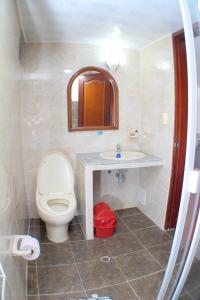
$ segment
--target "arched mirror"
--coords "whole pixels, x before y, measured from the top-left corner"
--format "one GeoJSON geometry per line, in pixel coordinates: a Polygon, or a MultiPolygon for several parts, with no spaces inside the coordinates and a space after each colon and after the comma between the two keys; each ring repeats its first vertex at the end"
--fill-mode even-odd
{"type": "Polygon", "coordinates": [[[96,67],[85,67],[76,72],[71,78],[69,82],[67,91],[68,103],[68,130],[71,131],[98,130],[111,130],[118,129],[118,88],[116,82],[112,76],[109,72],[103,69],[96,67]]]}

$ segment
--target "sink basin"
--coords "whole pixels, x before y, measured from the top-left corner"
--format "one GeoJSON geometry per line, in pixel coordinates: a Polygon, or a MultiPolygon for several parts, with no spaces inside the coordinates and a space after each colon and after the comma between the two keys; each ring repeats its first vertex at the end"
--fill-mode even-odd
{"type": "Polygon", "coordinates": [[[110,151],[106,152],[100,153],[100,157],[104,158],[104,159],[121,160],[119,161],[128,160],[135,160],[143,158],[145,155],[144,153],[136,151],[122,151],[120,152],[121,156],[120,158],[118,157],[116,157],[116,152],[114,151],[110,151]]]}

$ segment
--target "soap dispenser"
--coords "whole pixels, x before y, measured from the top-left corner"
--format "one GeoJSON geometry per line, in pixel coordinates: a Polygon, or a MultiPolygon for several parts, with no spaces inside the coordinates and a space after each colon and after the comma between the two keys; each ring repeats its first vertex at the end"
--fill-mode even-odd
{"type": "Polygon", "coordinates": [[[115,157],[117,158],[121,158],[121,148],[120,144],[117,144],[116,147],[116,153],[115,157]]]}

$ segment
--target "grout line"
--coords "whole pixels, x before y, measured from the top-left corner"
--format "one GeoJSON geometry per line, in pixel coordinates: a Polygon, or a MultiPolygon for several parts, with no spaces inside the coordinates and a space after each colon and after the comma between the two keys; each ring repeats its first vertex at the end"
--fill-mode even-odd
{"type": "Polygon", "coordinates": [[[123,219],[127,218],[125,217],[121,218],[120,219],[125,226],[128,230],[130,232],[135,234],[135,232],[137,232],[147,229],[157,227],[158,229],[158,226],[156,225],[157,224],[146,227],[134,230],[133,230],[130,228],[129,227],[124,221],[123,219]]]}
{"type": "Polygon", "coordinates": [[[119,257],[125,256],[136,253],[137,252],[139,252],[145,250],[143,247],[142,249],[140,249],[133,251],[124,253],[117,255],[113,255],[112,258],[115,259],[119,257]]]}
{"type": "Polygon", "coordinates": [[[114,261],[116,265],[120,271],[122,275],[126,280],[127,283],[135,295],[138,299],[139,300],[140,300],[140,299],[134,289],[130,284],[123,271],[119,265],[119,264],[115,258],[114,260],[114,256],[113,258],[111,251],[110,253],[110,250],[106,245],[105,241],[103,240],[105,246],[108,251],[111,255],[111,257],[114,261]]]}
{"type": "MultiPolygon", "coordinates": [[[[40,223],[36,224],[34,222],[32,226],[31,224],[31,220],[34,220],[32,219],[37,220],[42,220],[39,218],[29,218],[29,226],[32,227],[36,227],[34,228],[40,227],[45,228],[46,227],[44,222],[44,224],[38,224],[40,223]]],[[[77,222],[71,224],[70,222],[69,225],[71,226],[75,225],[80,224],[80,221],[77,221],[77,222]]]]}
{"type": "Polygon", "coordinates": [[[123,225],[125,225],[125,226],[128,231],[128,233],[134,234],[137,238],[138,240],[137,234],[136,236],[136,232],[144,231],[145,230],[151,228],[157,227],[157,225],[153,225],[146,227],[134,230],[133,230],[130,228],[129,227],[124,221],[123,219],[119,219],[122,221],[123,225]]]}
{"type": "Polygon", "coordinates": [[[121,219],[132,216],[139,215],[145,215],[141,212],[137,212],[137,213],[125,215],[123,216],[119,216],[118,214],[118,218],[121,219]]]}
{"type": "Polygon", "coordinates": [[[122,217],[121,219],[120,219],[123,225],[125,226],[129,233],[130,232],[132,231],[130,229],[124,221],[122,217]]]}
{"type": "MultiPolygon", "coordinates": [[[[98,259],[94,259],[85,261],[76,262],[77,265],[88,263],[94,263],[101,262],[100,258],[96,258],[98,259]]],[[[114,259],[111,255],[110,257],[109,255],[110,259],[114,260],[114,259]]],[[[102,263],[104,263],[103,261],[102,263]]],[[[105,263],[107,263],[106,261],[105,263]]]]}
{"type": "MultiPolygon", "coordinates": [[[[135,279],[135,280],[149,276],[153,275],[154,274],[158,273],[162,271],[165,271],[165,269],[163,269],[163,267],[153,256],[150,252],[138,238],[136,235],[135,235],[137,239],[141,244],[141,245],[145,248],[140,250],[129,252],[130,253],[125,253],[121,255],[115,256],[110,255],[112,256],[110,257],[113,258],[115,262],[122,274],[125,279],[127,279],[123,271],[119,265],[119,264],[115,258],[119,257],[120,256],[124,256],[128,255],[132,253],[132,254],[136,252],[138,252],[144,250],[144,249],[148,251],[148,252],[151,256],[159,265],[161,268],[161,270],[156,271],[156,272],[145,275],[141,277],[135,279]]],[[[133,287],[130,283],[128,279],[127,282],[129,286],[135,295],[138,299],[139,300],[140,300],[140,298],[133,287]]],[[[106,245],[105,240],[103,240],[105,246],[110,254],[112,254],[110,251],[110,250],[106,245]]],[[[132,281],[131,279],[130,281],[132,281]]]]}
{"type": "Polygon", "coordinates": [[[163,269],[147,274],[148,275],[143,275],[139,277],[132,279],[128,280],[131,281],[136,281],[142,279],[146,277],[149,277],[153,275],[157,274],[166,270],[165,268],[161,268],[163,269]]]}
{"type": "MultiPolygon", "coordinates": [[[[159,247],[167,243],[167,242],[162,243],[164,242],[161,242],[161,243],[153,245],[153,246],[148,247],[144,246],[145,248],[150,249],[154,248],[155,247],[159,247]]],[[[169,240],[168,242],[170,242],[169,240]]],[[[141,242],[142,244],[142,241],[141,242]]]]}
{"type": "Polygon", "coordinates": [[[154,228],[152,227],[160,228],[156,225],[151,227],[150,227],[135,231],[136,232],[131,232],[135,234],[138,239],[146,249],[150,249],[156,247],[156,246],[160,246],[167,243],[173,242],[174,241],[170,239],[170,240],[164,242],[160,242],[157,244],[153,244],[155,245],[150,246],[147,248],[147,246],[145,246],[143,242],[141,240],[137,235],[136,233],[139,231],[146,230],[144,229],[154,228]]]}
{"type": "Polygon", "coordinates": [[[171,243],[171,247],[172,245],[172,241],[168,241],[158,244],[156,244],[152,246],[148,247],[148,249],[152,249],[158,247],[160,247],[162,245],[166,245],[171,243]]]}
{"type": "MultiPolygon", "coordinates": [[[[57,264],[53,265],[49,264],[45,265],[37,265],[37,268],[52,267],[62,267],[67,266],[65,267],[70,266],[71,266],[75,263],[70,263],[66,264],[57,264]]],[[[32,267],[34,267],[33,265],[32,267]]]]}
{"type": "MultiPolygon", "coordinates": [[[[161,265],[159,261],[153,256],[149,250],[139,239],[133,232],[130,233],[134,236],[132,237],[138,240],[137,241],[141,244],[142,248],[137,250],[132,251],[123,253],[118,255],[112,255],[112,254],[106,243],[107,240],[106,239],[102,239],[102,241],[105,247],[109,253],[110,258],[114,259],[118,257],[125,256],[136,253],[137,252],[144,251],[142,250],[147,250],[148,252],[153,258],[161,267],[162,268],[166,267],[162,265],[161,265]]],[[[96,262],[100,260],[97,257],[96,259],[80,261],[81,262],[75,262],[78,264],[92,262],[96,262]]],[[[71,247],[71,244],[76,243],[76,241],[69,241],[71,247]]],[[[128,234],[127,231],[126,233],[122,233],[117,235],[116,236],[128,234]]],[[[160,244],[156,245],[151,247],[151,248],[153,247],[162,245],[163,244],[160,244]]],[[[166,244],[170,242],[170,241],[166,242],[164,243],[166,244]]],[[[71,265],[69,264],[62,264],[65,265],[71,265]]],[[[83,241],[87,241],[85,240],[80,240],[83,241]]],[[[54,266],[56,265],[51,265],[54,266]]]]}
{"type": "Polygon", "coordinates": [[[86,290],[81,276],[77,265],[76,262],[74,264],[78,275],[82,285],[83,289],[83,290],[86,294],[86,290]]]}
{"type": "MultiPolygon", "coordinates": [[[[144,248],[150,255],[159,265],[161,268],[165,268],[166,267],[162,265],[153,255],[147,247],[143,244],[141,240],[140,241],[144,248]]],[[[161,245],[163,245],[163,243],[158,245],[153,246],[153,247],[161,245]]]]}
{"type": "Polygon", "coordinates": [[[191,300],[195,300],[197,299],[190,294],[191,289],[190,291],[186,292],[186,295],[188,295],[193,299],[191,300]]]}
{"type": "MultiPolygon", "coordinates": [[[[127,281],[126,277],[116,261],[113,258],[112,253],[111,253],[109,248],[107,247],[104,239],[102,239],[104,245],[108,252],[110,257],[114,262],[119,270],[122,276],[125,280],[125,281],[111,285],[100,287],[99,287],[92,289],[85,290],[86,294],[89,298],[90,295],[87,292],[89,291],[106,288],[109,287],[111,287],[126,283],[128,283],[128,279],[127,281]]],[[[94,260],[97,261],[99,262],[99,258],[98,260],[94,260]]]]}
{"type": "Polygon", "coordinates": [[[162,265],[156,258],[156,256],[155,258],[151,252],[150,252],[149,248],[151,249],[152,248],[158,246],[158,247],[164,244],[170,243],[172,241],[167,241],[163,243],[157,244],[153,246],[148,248],[144,245],[140,239],[138,238],[141,243],[146,251],[151,255],[151,257],[155,259],[156,262],[157,260],[157,263],[162,267],[160,268],[164,268],[166,267],[162,265]]]}
{"type": "Polygon", "coordinates": [[[146,249],[142,242],[137,238],[137,236],[134,237],[133,235],[133,238],[136,238],[139,243],[141,244],[142,248],[137,250],[132,251],[123,253],[118,255],[112,255],[112,254],[106,244],[106,240],[104,238],[104,242],[105,246],[111,255],[109,256],[114,259],[119,257],[126,256],[130,254],[134,254],[135,252],[139,252],[144,250],[146,249]]]}
{"type": "MultiPolygon", "coordinates": [[[[94,288],[86,290],[86,294],[89,298],[91,296],[87,293],[90,292],[90,293],[94,291],[99,290],[106,288],[109,288],[125,284],[127,283],[129,285],[128,281],[126,281],[124,282],[118,283],[111,285],[101,287],[97,288],[94,288]]],[[[139,300],[140,300],[138,296],[137,295],[138,299],[139,300]]],[[[131,289],[132,291],[132,288],[131,289]]],[[[135,292],[134,293],[135,295],[135,292]]]]}
{"type": "MultiPolygon", "coordinates": [[[[30,225],[30,228],[36,228],[34,229],[41,228],[46,228],[46,226],[44,225],[30,225]]],[[[71,224],[68,226],[82,225],[79,223],[73,223],[75,224],[71,224]]]]}
{"type": "MultiPolygon", "coordinates": [[[[200,285],[199,284],[194,286],[188,287],[189,288],[185,290],[185,293],[188,294],[193,298],[195,298],[190,294],[193,290],[198,289],[200,288],[200,285]]],[[[199,299],[198,298],[198,300],[199,300],[199,299]]]]}
{"type": "Polygon", "coordinates": [[[26,299],[28,296],[28,265],[27,263],[26,270],[26,299]]]}
{"type": "MultiPolygon", "coordinates": [[[[112,255],[112,254],[109,249],[107,245],[106,246],[106,241],[108,240],[104,239],[103,238],[104,244],[106,248],[109,252],[110,253],[112,258],[115,258],[128,255],[137,252],[144,250],[144,247],[140,240],[139,240],[135,234],[131,233],[132,237],[136,239],[137,240],[140,245],[141,243],[142,248],[141,249],[133,250],[129,252],[127,252],[120,254],[116,255],[112,255]]],[[[118,234],[117,237],[120,235],[124,235],[129,233],[121,233],[123,234],[118,234]]]]}
{"type": "MultiPolygon", "coordinates": [[[[117,283],[112,285],[108,285],[100,287],[89,289],[84,290],[86,291],[81,290],[83,291],[78,291],[66,293],[54,293],[44,294],[40,294],[40,296],[48,296],[65,295],[63,296],[72,295],[78,293],[84,292],[86,296],[89,296],[87,292],[90,292],[106,288],[114,287],[120,285],[127,284],[125,283],[129,284],[129,282],[128,281],[124,281],[124,282],[117,283]]],[[[136,295],[138,298],[140,300],[140,298],[136,295]]]]}
{"type": "Polygon", "coordinates": [[[116,265],[120,271],[125,280],[127,281],[127,279],[123,271],[116,260],[114,258],[112,255],[111,251],[110,250],[106,245],[106,243],[103,239],[103,242],[105,246],[105,248],[109,251],[107,252],[111,255],[110,256],[114,261],[116,265]]]}
{"type": "Polygon", "coordinates": [[[81,230],[83,234],[85,241],[86,239],[86,235],[84,230],[83,229],[82,223],[79,223],[81,230]]]}
{"type": "Polygon", "coordinates": [[[127,281],[122,281],[124,282],[120,282],[115,284],[102,286],[103,287],[98,287],[90,289],[86,289],[85,291],[87,296],[89,296],[87,292],[89,292],[101,289],[113,287],[127,283],[129,282],[127,281]]]}
{"type": "MultiPolygon", "coordinates": [[[[129,234],[133,235],[133,239],[135,235],[135,238],[140,242],[143,247],[143,249],[138,250],[125,253],[119,255],[113,256],[109,249],[106,245],[106,240],[102,239],[103,243],[109,254],[111,254],[110,256],[114,261],[119,270],[123,277],[126,281],[125,281],[111,285],[89,289],[87,290],[85,287],[77,265],[82,263],[95,262],[99,261],[99,259],[97,259],[86,261],[80,262],[76,262],[75,255],[72,249],[71,244],[79,241],[86,241],[85,239],[81,240],[70,240],[66,242],[68,243],[72,254],[74,263],[72,264],[50,265],[49,264],[48,267],[62,266],[74,265],[78,274],[80,280],[84,290],[69,293],[65,294],[61,293],[51,294],[43,294],[46,295],[63,295],[72,294],[80,292],[84,292],[84,293],[89,296],[86,291],[91,291],[97,289],[102,289],[104,288],[116,286],[122,284],[127,283],[137,298],[140,300],[139,296],[137,294],[124,274],[124,273],[116,260],[116,258],[120,256],[124,256],[138,252],[143,250],[147,250],[148,252],[155,261],[159,264],[162,269],[164,267],[159,263],[159,262],[151,253],[148,248],[146,248],[139,238],[137,236],[134,231],[131,231],[130,229],[124,221],[124,220],[127,216],[119,218],[120,219],[123,225],[124,224],[128,231],[128,232],[123,233],[119,233],[119,235],[125,234],[129,234]]],[[[133,279],[129,280],[134,281],[142,278],[147,277],[160,272],[165,271],[165,268],[152,273],[133,279]]],[[[39,289],[38,274],[38,267],[47,267],[47,266],[38,266],[37,261],[36,262],[36,271],[37,281],[38,299],[40,299],[39,289]]],[[[136,230],[136,232],[144,230],[148,228],[156,227],[158,226],[154,225],[152,226],[136,230]]],[[[81,223],[74,223],[76,224],[71,224],[71,226],[78,225],[80,225],[82,230],[82,227],[81,223]]],[[[50,244],[54,244],[50,242],[44,243],[39,242],[42,244],[50,244]]],[[[30,220],[29,218],[29,231],[30,229],[30,220]]],[[[43,226],[33,226],[36,227],[45,227],[43,226]]],[[[156,245],[154,246],[159,246],[160,244],[156,245]]],[[[132,216],[136,215],[136,214],[132,215],[129,216],[132,216]]],[[[137,216],[139,214],[141,213],[137,213],[137,216]]],[[[169,235],[171,238],[170,234],[169,235]]]]}
{"type": "Polygon", "coordinates": [[[197,299],[193,297],[189,292],[186,292],[180,295],[181,296],[189,296],[190,298],[188,299],[195,300],[197,299]]]}
{"type": "MultiPolygon", "coordinates": [[[[52,245],[55,243],[51,242],[43,242],[39,241],[40,244],[45,244],[52,245]]],[[[82,240],[68,240],[68,241],[73,242],[77,242],[80,241],[78,242],[83,241],[87,241],[84,239],[82,240]]],[[[66,242],[63,242],[64,245],[66,242]]],[[[36,238],[37,238],[37,237],[36,236],[36,238]]]]}
{"type": "Polygon", "coordinates": [[[160,229],[157,225],[152,225],[147,227],[146,227],[134,230],[134,231],[130,229],[132,233],[133,232],[138,232],[143,231],[147,229],[157,228],[160,229]]]}
{"type": "Polygon", "coordinates": [[[30,218],[28,221],[28,234],[29,236],[30,228],[30,218]]]}
{"type": "Polygon", "coordinates": [[[83,288],[83,290],[85,293],[86,295],[86,290],[81,276],[78,268],[77,263],[76,265],[75,255],[72,249],[70,242],[69,241],[69,246],[72,253],[73,258],[75,267],[80,280],[83,288]]]}
{"type": "MultiPolygon", "coordinates": [[[[73,265],[75,262],[78,266],[80,264],[94,262],[99,262],[100,260],[100,258],[95,258],[90,260],[76,261],[74,257],[74,261],[73,263],[59,264],[49,265],[51,264],[45,265],[37,265],[38,268],[43,267],[51,267],[68,266],[73,265]]],[[[144,246],[144,248],[129,252],[124,253],[117,255],[112,255],[112,254],[109,249],[106,245],[105,242],[107,241],[103,241],[104,245],[109,253],[109,257],[114,260],[118,258],[119,257],[130,255],[132,254],[146,250],[149,252],[144,246]]],[[[161,267],[163,268],[165,267],[161,265],[151,253],[148,253],[154,258],[152,259],[156,260],[161,267]]],[[[73,251],[71,247],[71,241],[70,244],[70,249],[73,253],[73,251]]],[[[31,266],[29,267],[33,267],[35,266],[31,266]]]]}
{"type": "Polygon", "coordinates": [[[37,285],[38,295],[37,293],[38,300],[40,300],[39,287],[38,276],[38,272],[37,259],[36,262],[36,275],[37,285]]]}
{"type": "Polygon", "coordinates": [[[65,293],[47,293],[49,294],[43,293],[38,296],[47,296],[62,295],[67,296],[68,295],[72,295],[77,293],[81,293],[85,291],[81,290],[80,291],[76,291],[65,293]]]}
{"type": "Polygon", "coordinates": [[[131,289],[135,295],[138,299],[138,300],[142,300],[140,298],[133,287],[128,280],[128,284],[131,289]]]}
{"type": "Polygon", "coordinates": [[[165,267],[161,265],[161,264],[153,255],[149,250],[149,249],[144,246],[145,249],[150,255],[159,265],[161,268],[165,267]]]}

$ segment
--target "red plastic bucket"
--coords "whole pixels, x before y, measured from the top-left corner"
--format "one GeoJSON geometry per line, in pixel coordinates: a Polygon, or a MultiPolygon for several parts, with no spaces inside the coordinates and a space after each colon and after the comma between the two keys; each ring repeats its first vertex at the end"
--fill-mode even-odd
{"type": "Polygon", "coordinates": [[[111,237],[116,227],[117,219],[115,212],[105,203],[101,202],[102,203],[97,204],[94,209],[94,224],[96,235],[96,237],[101,238],[111,237]]]}
{"type": "Polygon", "coordinates": [[[94,208],[94,215],[96,215],[101,211],[104,209],[110,209],[109,205],[103,202],[99,202],[101,203],[96,204],[94,208]]]}
{"type": "Polygon", "coordinates": [[[100,227],[96,227],[95,229],[96,237],[99,238],[105,238],[112,237],[112,236],[114,232],[115,228],[110,228],[100,227]]]}

